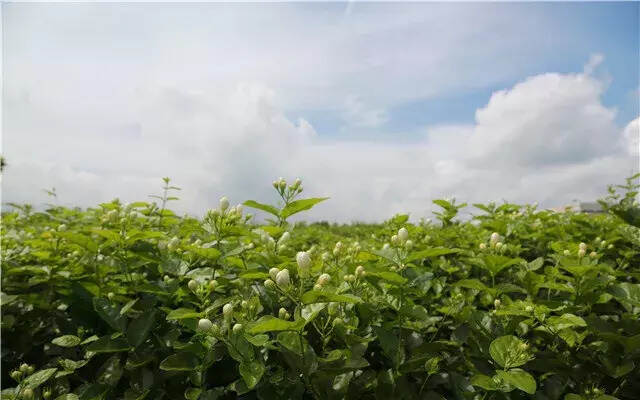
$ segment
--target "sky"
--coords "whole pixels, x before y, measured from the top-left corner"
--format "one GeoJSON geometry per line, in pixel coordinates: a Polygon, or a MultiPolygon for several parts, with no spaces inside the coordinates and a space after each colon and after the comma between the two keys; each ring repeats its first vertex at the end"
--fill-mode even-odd
{"type": "Polygon", "coordinates": [[[639,169],[639,134],[640,56],[639,3],[347,3],[176,4],[2,3],[2,152],[9,165],[2,177],[2,201],[40,205],[51,201],[42,189],[56,187],[59,204],[88,207],[117,198],[126,202],[144,200],[159,192],[165,175],[182,188],[174,210],[200,216],[225,194],[234,204],[250,199],[270,203],[278,201],[270,183],[279,177],[303,179],[304,195],[332,197],[304,215],[308,220],[381,221],[397,213],[408,213],[415,219],[432,214],[432,199],[453,197],[466,202],[510,201],[551,207],[601,198],[609,184],[619,183],[639,169]]]}

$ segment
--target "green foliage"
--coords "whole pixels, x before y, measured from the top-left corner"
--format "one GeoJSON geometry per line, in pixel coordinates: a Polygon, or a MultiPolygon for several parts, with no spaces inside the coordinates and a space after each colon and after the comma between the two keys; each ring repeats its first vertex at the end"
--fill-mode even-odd
{"type": "Polygon", "coordinates": [[[586,400],[637,399],[640,388],[640,236],[636,218],[637,194],[634,177],[603,201],[610,213],[599,215],[551,212],[514,204],[473,204],[481,213],[468,222],[456,219],[464,204],[437,199],[439,223],[410,223],[407,215],[399,214],[381,224],[290,223],[289,218],[315,206],[326,207],[325,197],[298,198],[303,191],[300,180],[288,185],[282,178],[272,183],[281,201],[277,206],[251,200],[242,204],[266,213],[273,221],[260,224],[224,198],[201,219],[180,217],[166,207],[177,188],[165,177],[159,204],[140,202],[124,205],[118,200],[85,210],[53,206],[41,212],[23,204],[2,215],[2,293],[2,399],[266,399],[486,399],[586,400]]]}

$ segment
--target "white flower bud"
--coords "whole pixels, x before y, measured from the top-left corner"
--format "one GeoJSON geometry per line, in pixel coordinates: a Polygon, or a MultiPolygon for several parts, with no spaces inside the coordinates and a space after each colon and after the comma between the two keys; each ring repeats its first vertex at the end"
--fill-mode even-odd
{"type": "Polygon", "coordinates": [[[22,392],[21,399],[26,400],[33,400],[34,398],[34,390],[28,387],[22,390],[22,392]]]}
{"type": "Polygon", "coordinates": [[[279,244],[283,244],[290,239],[290,233],[287,231],[283,233],[278,241],[279,244]]]}
{"type": "Polygon", "coordinates": [[[611,250],[612,249],[614,248],[613,244],[609,244],[607,247],[607,249],[611,250]]]}
{"type": "Polygon", "coordinates": [[[594,251],[593,251],[588,255],[592,258],[596,258],[597,257],[597,253],[594,251]]]}
{"type": "Polygon", "coordinates": [[[301,185],[302,182],[300,178],[296,178],[294,182],[294,185],[293,186],[297,188],[301,185]]]}
{"type": "Polygon", "coordinates": [[[500,240],[500,236],[497,232],[493,232],[490,237],[490,244],[495,245],[500,240]]]}
{"type": "Polygon", "coordinates": [[[355,272],[356,276],[359,277],[364,276],[366,273],[365,269],[362,265],[356,267],[355,272]]]}
{"type": "Polygon", "coordinates": [[[213,279],[214,280],[209,281],[209,288],[210,290],[214,290],[218,287],[218,283],[217,280],[213,279]]]}
{"type": "Polygon", "coordinates": [[[329,274],[325,273],[322,273],[318,278],[316,283],[321,286],[324,286],[330,282],[331,278],[329,274]]]}
{"type": "Polygon", "coordinates": [[[269,270],[269,275],[271,279],[275,281],[277,274],[281,271],[278,268],[274,267],[269,270]]]}
{"type": "Polygon", "coordinates": [[[67,230],[67,226],[66,224],[62,224],[58,226],[58,231],[65,231],[67,230]]]}
{"type": "Polygon", "coordinates": [[[586,252],[586,250],[581,248],[578,252],[578,256],[581,258],[585,256],[586,252]]]}
{"type": "Polygon", "coordinates": [[[570,256],[570,254],[571,254],[569,250],[568,249],[563,251],[564,256],[570,256]]]}
{"type": "Polygon", "coordinates": [[[285,319],[286,313],[287,315],[287,310],[285,308],[281,308],[280,307],[278,315],[280,317],[278,318],[285,319]]]}
{"type": "Polygon", "coordinates": [[[405,243],[405,247],[408,251],[409,250],[413,247],[413,242],[411,240],[407,240],[405,243]]]}
{"type": "Polygon", "coordinates": [[[503,243],[502,242],[498,242],[495,244],[495,248],[498,250],[500,250],[500,249],[503,245],[503,243]]]}
{"type": "Polygon", "coordinates": [[[398,236],[396,235],[392,235],[391,239],[390,239],[392,244],[396,245],[397,243],[398,245],[398,236]]]}
{"type": "Polygon", "coordinates": [[[241,216],[243,212],[243,206],[240,204],[239,204],[235,206],[235,213],[239,216],[241,216]]]}
{"type": "Polygon", "coordinates": [[[397,235],[399,239],[401,242],[405,242],[408,239],[409,235],[408,230],[404,227],[403,227],[398,230],[398,234],[397,235]]]}
{"type": "Polygon", "coordinates": [[[115,298],[115,294],[113,292],[109,292],[107,295],[107,296],[109,300],[113,300],[115,298]]]}
{"type": "Polygon", "coordinates": [[[485,250],[487,246],[486,245],[485,243],[480,243],[479,245],[479,249],[481,250],[485,250]]]}
{"type": "Polygon", "coordinates": [[[187,286],[188,286],[189,289],[193,291],[197,290],[198,286],[198,282],[192,279],[192,280],[189,281],[187,286]]]}
{"type": "Polygon", "coordinates": [[[243,327],[243,325],[239,323],[234,324],[234,325],[232,329],[234,333],[238,333],[242,331],[243,327]]]}
{"type": "Polygon", "coordinates": [[[296,261],[299,269],[299,274],[302,276],[306,276],[312,264],[312,260],[307,252],[302,251],[297,253],[296,257],[296,261]]]}
{"type": "Polygon", "coordinates": [[[494,306],[495,308],[499,308],[501,304],[501,300],[499,299],[495,299],[494,302],[494,306]]]}
{"type": "Polygon", "coordinates": [[[288,269],[282,269],[276,276],[276,277],[275,281],[278,286],[283,288],[287,288],[289,286],[290,282],[290,278],[288,269]]]}
{"type": "Polygon", "coordinates": [[[225,198],[224,195],[219,201],[219,206],[220,210],[224,212],[225,211],[228,209],[229,205],[229,201],[226,196],[225,198]]]}
{"type": "Polygon", "coordinates": [[[173,250],[179,245],[180,241],[178,237],[175,236],[168,242],[167,247],[169,250],[173,250]]]}
{"type": "Polygon", "coordinates": [[[316,283],[313,287],[313,289],[318,291],[322,289],[323,288],[322,285],[316,283]]]}
{"type": "Polygon", "coordinates": [[[234,310],[233,305],[230,303],[228,303],[223,306],[223,316],[226,318],[231,318],[232,315],[234,310]]]}
{"type": "Polygon", "coordinates": [[[581,250],[585,250],[586,252],[587,247],[586,243],[582,242],[579,245],[579,249],[581,250]]]}
{"type": "Polygon", "coordinates": [[[268,279],[264,281],[264,284],[265,288],[272,290],[274,289],[276,285],[274,281],[270,279],[268,279]]]}
{"type": "Polygon", "coordinates": [[[213,324],[209,319],[203,318],[198,321],[198,325],[197,327],[198,331],[205,332],[206,332],[212,329],[213,324]]]}

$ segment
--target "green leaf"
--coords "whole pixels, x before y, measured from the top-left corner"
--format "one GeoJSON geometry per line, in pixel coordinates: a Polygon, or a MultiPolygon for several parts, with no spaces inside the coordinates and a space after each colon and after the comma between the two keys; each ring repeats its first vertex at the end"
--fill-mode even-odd
{"type": "Polygon", "coordinates": [[[72,347],[76,346],[80,344],[82,340],[78,337],[74,335],[65,335],[56,338],[52,340],[52,343],[58,346],[63,347],[72,347]]]}
{"type": "Polygon", "coordinates": [[[261,210],[271,214],[277,217],[280,215],[280,211],[275,207],[270,205],[260,203],[253,200],[248,200],[243,203],[245,206],[261,210]]]}
{"type": "Polygon", "coordinates": [[[120,315],[124,315],[137,303],[138,299],[134,299],[132,300],[131,300],[124,305],[120,311],[120,315]]]}
{"type": "Polygon", "coordinates": [[[487,286],[477,279],[463,279],[454,283],[454,287],[455,286],[482,291],[487,290],[487,286]]]}
{"type": "Polygon", "coordinates": [[[247,336],[246,338],[249,342],[255,346],[260,347],[264,346],[269,340],[269,336],[265,334],[257,334],[259,335],[251,336],[247,336]]]}
{"type": "Polygon", "coordinates": [[[94,228],[95,229],[91,229],[91,232],[103,237],[109,241],[114,242],[116,242],[120,240],[120,235],[117,233],[113,231],[94,228]]]}
{"type": "Polygon", "coordinates": [[[202,313],[196,311],[192,309],[183,308],[179,308],[172,311],[167,315],[166,320],[175,320],[202,318],[202,313]]]}
{"type": "Polygon", "coordinates": [[[123,369],[120,361],[120,357],[116,355],[110,358],[101,366],[96,374],[97,378],[97,382],[112,387],[116,385],[120,379],[123,373],[123,369]]]}
{"type": "Polygon", "coordinates": [[[132,346],[136,347],[142,344],[147,338],[153,326],[154,326],[156,314],[155,310],[152,310],[141,315],[136,319],[131,322],[127,330],[127,339],[132,346]]]}
{"type": "Polygon", "coordinates": [[[66,393],[68,394],[64,394],[57,397],[56,398],[55,400],[79,400],[79,398],[76,394],[70,393],[66,393]]]}
{"type": "Polygon", "coordinates": [[[567,313],[560,316],[555,316],[547,318],[547,323],[555,332],[559,331],[563,329],[574,327],[585,327],[587,326],[586,322],[582,318],[570,313],[567,313]]]}
{"type": "Polygon", "coordinates": [[[269,278],[269,274],[264,272],[247,272],[246,273],[242,273],[239,277],[243,279],[252,280],[263,280],[269,278]]]}
{"type": "Polygon", "coordinates": [[[332,302],[351,303],[361,303],[363,300],[356,296],[347,294],[344,295],[321,291],[316,290],[312,290],[307,292],[302,295],[301,300],[303,304],[322,303],[332,302]]]}
{"type": "Polygon", "coordinates": [[[52,377],[58,369],[56,368],[51,368],[49,369],[41,370],[34,373],[22,381],[20,386],[23,388],[27,388],[34,389],[38,387],[48,380],[48,379],[52,377]]]}
{"type": "Polygon", "coordinates": [[[472,385],[477,386],[489,391],[494,391],[499,390],[500,386],[495,382],[493,378],[483,374],[479,374],[473,376],[470,381],[472,385]]]}
{"type": "Polygon", "coordinates": [[[437,257],[445,255],[458,253],[462,250],[458,249],[450,249],[440,247],[436,248],[433,248],[415,252],[411,254],[407,257],[407,262],[409,262],[421,259],[437,257]]]}
{"type": "Polygon", "coordinates": [[[626,301],[636,306],[640,306],[640,284],[634,284],[625,282],[617,285],[612,288],[612,295],[620,301],[626,301]]]}
{"type": "Polygon", "coordinates": [[[527,352],[525,348],[526,344],[515,336],[507,335],[508,336],[503,336],[496,339],[490,344],[489,351],[493,359],[501,366],[506,369],[522,365],[529,361],[531,357],[527,352]]]}
{"type": "Polygon", "coordinates": [[[483,261],[480,265],[488,269],[493,276],[497,275],[500,271],[513,265],[516,265],[523,261],[522,259],[518,258],[512,258],[501,255],[491,254],[489,255],[485,255],[482,260],[483,261]]]}
{"type": "Polygon", "coordinates": [[[392,283],[398,285],[402,285],[406,283],[407,279],[398,274],[394,272],[388,271],[381,272],[367,272],[366,277],[372,277],[381,279],[387,282],[392,283]]]}
{"type": "Polygon", "coordinates": [[[286,331],[298,331],[304,327],[306,321],[302,319],[295,321],[289,321],[266,315],[262,317],[257,321],[253,324],[251,324],[250,328],[246,331],[250,334],[258,334],[267,332],[286,331]]]}
{"type": "Polygon", "coordinates": [[[128,351],[130,347],[127,341],[124,337],[120,337],[113,339],[109,336],[105,336],[93,342],[87,346],[87,350],[96,353],[104,353],[117,352],[128,351]]]}
{"type": "Polygon", "coordinates": [[[94,309],[101,319],[108,323],[114,330],[122,332],[125,330],[126,324],[126,318],[120,314],[120,308],[112,305],[110,301],[106,299],[98,297],[93,297],[93,303],[94,309]]]}
{"type": "Polygon", "coordinates": [[[191,387],[186,389],[184,395],[185,399],[190,400],[198,400],[202,392],[202,388],[195,388],[191,387]]]}
{"type": "Polygon", "coordinates": [[[191,371],[196,369],[199,365],[200,361],[196,355],[192,353],[186,352],[182,352],[169,356],[163,360],[160,364],[159,369],[167,371],[191,371]]]}
{"type": "Polygon", "coordinates": [[[373,327],[384,353],[393,363],[395,367],[399,366],[401,360],[400,343],[399,338],[395,335],[388,329],[380,327],[373,327]]]}
{"type": "Polygon", "coordinates": [[[285,219],[294,214],[310,209],[315,205],[330,198],[329,197],[325,197],[323,198],[312,198],[297,200],[290,203],[285,206],[280,213],[281,217],[285,219]]]}
{"type": "Polygon", "coordinates": [[[535,394],[536,390],[536,382],[533,376],[521,369],[512,369],[508,371],[498,370],[496,371],[497,375],[507,383],[529,394],[535,394]]]}
{"type": "Polygon", "coordinates": [[[249,389],[251,389],[257,385],[262,377],[265,371],[265,367],[261,362],[257,360],[252,360],[254,361],[240,363],[239,367],[239,371],[244,381],[249,389]]]}

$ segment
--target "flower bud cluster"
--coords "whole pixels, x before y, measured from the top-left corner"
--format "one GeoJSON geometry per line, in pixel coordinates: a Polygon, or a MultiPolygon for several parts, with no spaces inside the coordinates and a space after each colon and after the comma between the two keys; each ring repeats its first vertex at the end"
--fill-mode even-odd
{"type": "Polygon", "coordinates": [[[338,241],[335,245],[333,251],[333,255],[337,257],[338,256],[339,256],[343,248],[343,245],[341,241],[338,241]]]}
{"type": "Polygon", "coordinates": [[[284,308],[282,307],[279,309],[278,316],[281,319],[288,320],[292,317],[291,316],[287,310],[284,308]]]}
{"type": "Polygon", "coordinates": [[[34,370],[35,370],[33,366],[25,363],[22,363],[18,368],[10,373],[10,377],[15,380],[15,381],[20,382],[25,378],[30,375],[33,374],[34,370]]]}
{"type": "Polygon", "coordinates": [[[286,268],[281,270],[275,267],[269,270],[270,279],[265,280],[264,283],[265,287],[272,290],[276,288],[276,286],[283,290],[287,289],[291,284],[289,271],[286,268]]]}
{"type": "Polygon", "coordinates": [[[299,251],[296,256],[296,260],[300,277],[304,277],[308,276],[310,270],[312,265],[312,261],[309,253],[304,251],[299,251]]]}
{"type": "Polygon", "coordinates": [[[314,286],[314,290],[319,290],[323,289],[326,285],[328,285],[331,280],[331,276],[327,273],[323,273],[317,278],[316,283],[314,286]]]}
{"type": "Polygon", "coordinates": [[[579,258],[583,258],[586,254],[587,247],[586,243],[582,242],[579,245],[578,256],[579,258]]]}
{"type": "Polygon", "coordinates": [[[287,182],[284,178],[280,177],[277,181],[273,181],[272,185],[278,192],[283,198],[292,198],[303,191],[301,178],[296,178],[294,182],[287,186],[287,182]]]}

